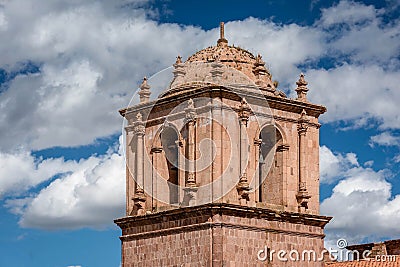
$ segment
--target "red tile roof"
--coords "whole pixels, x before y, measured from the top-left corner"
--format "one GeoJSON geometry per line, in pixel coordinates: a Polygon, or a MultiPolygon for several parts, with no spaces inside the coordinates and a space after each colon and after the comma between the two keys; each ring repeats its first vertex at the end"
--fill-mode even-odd
{"type": "Polygon", "coordinates": [[[325,267],[400,267],[400,256],[397,255],[395,259],[397,260],[393,261],[389,261],[389,258],[385,261],[376,261],[375,259],[367,260],[354,261],[334,262],[327,262],[325,263],[325,267]]]}

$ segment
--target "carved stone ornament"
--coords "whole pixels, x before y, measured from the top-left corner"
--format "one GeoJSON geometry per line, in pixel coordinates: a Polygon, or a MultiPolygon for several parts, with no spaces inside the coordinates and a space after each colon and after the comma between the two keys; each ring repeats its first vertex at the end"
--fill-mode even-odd
{"type": "Polygon", "coordinates": [[[242,100],[239,106],[239,117],[241,120],[247,124],[247,122],[250,116],[251,110],[245,98],[242,98],[242,100]]]}
{"type": "Polygon", "coordinates": [[[305,75],[302,73],[301,72],[299,80],[296,83],[297,87],[295,90],[297,93],[297,100],[304,101],[306,102],[307,100],[307,93],[309,89],[307,87],[308,82],[304,79],[305,75]]]}
{"type": "Polygon", "coordinates": [[[187,108],[185,110],[186,115],[185,116],[185,121],[188,122],[195,122],[195,120],[197,116],[196,111],[194,106],[194,102],[193,99],[189,99],[187,108]]]}
{"type": "Polygon", "coordinates": [[[309,119],[308,120],[306,112],[303,108],[303,110],[298,121],[297,129],[299,134],[301,135],[305,135],[307,131],[308,127],[309,119]]]}
{"type": "Polygon", "coordinates": [[[140,135],[144,135],[145,133],[145,122],[142,121],[142,114],[139,112],[136,116],[136,122],[134,122],[133,126],[133,130],[134,134],[140,135]]]}
{"type": "Polygon", "coordinates": [[[140,99],[140,103],[147,102],[149,101],[151,93],[150,88],[150,87],[147,82],[147,77],[144,77],[142,83],[140,87],[139,95],[140,99]]]}

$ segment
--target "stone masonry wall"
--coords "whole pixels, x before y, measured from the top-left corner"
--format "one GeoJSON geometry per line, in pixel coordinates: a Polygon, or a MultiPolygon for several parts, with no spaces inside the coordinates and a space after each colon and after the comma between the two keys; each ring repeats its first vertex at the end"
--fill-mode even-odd
{"type": "Polygon", "coordinates": [[[315,216],[303,217],[293,213],[284,213],[280,214],[268,209],[254,209],[250,210],[234,205],[226,205],[216,208],[214,204],[205,206],[188,209],[173,210],[142,216],[126,217],[115,221],[122,228],[122,257],[123,267],[140,266],[228,266],[315,267],[323,266],[321,261],[308,260],[302,261],[301,257],[304,250],[314,250],[318,259],[323,248],[323,227],[329,221],[329,217],[315,216]],[[272,253],[272,260],[260,261],[257,257],[259,250],[266,248],[272,253]],[[290,260],[289,252],[293,250],[298,250],[301,261],[290,260]],[[288,261],[278,260],[278,250],[285,250],[288,261]]]}

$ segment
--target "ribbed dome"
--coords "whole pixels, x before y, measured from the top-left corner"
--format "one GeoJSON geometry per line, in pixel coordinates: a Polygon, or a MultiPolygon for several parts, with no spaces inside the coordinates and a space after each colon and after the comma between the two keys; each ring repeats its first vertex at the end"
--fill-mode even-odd
{"type": "Polygon", "coordinates": [[[224,24],[221,22],[220,33],[220,38],[217,42],[217,46],[211,46],[201,50],[192,55],[184,62],[178,56],[177,61],[174,65],[174,78],[171,83],[168,91],[160,95],[163,96],[172,92],[179,93],[178,87],[196,83],[215,83],[216,77],[221,76],[220,82],[225,85],[254,85],[267,93],[277,95],[286,96],[281,92],[276,91],[277,84],[272,81],[272,76],[269,71],[265,66],[265,63],[260,55],[255,56],[245,49],[235,46],[228,45],[228,41],[224,38],[224,24]]]}
{"type": "Polygon", "coordinates": [[[197,52],[188,58],[186,62],[211,62],[215,61],[216,56],[222,62],[234,62],[240,64],[240,63],[245,64],[254,64],[256,61],[256,57],[248,51],[239,47],[232,46],[226,45],[220,44],[222,45],[212,46],[208,47],[197,52]]]}
{"type": "Polygon", "coordinates": [[[241,48],[232,46],[224,45],[218,45],[216,46],[209,47],[199,51],[188,58],[186,62],[201,62],[210,63],[215,61],[218,59],[225,66],[233,68],[242,72],[246,74],[251,80],[256,81],[256,77],[253,71],[256,63],[256,57],[246,50],[241,48]]]}

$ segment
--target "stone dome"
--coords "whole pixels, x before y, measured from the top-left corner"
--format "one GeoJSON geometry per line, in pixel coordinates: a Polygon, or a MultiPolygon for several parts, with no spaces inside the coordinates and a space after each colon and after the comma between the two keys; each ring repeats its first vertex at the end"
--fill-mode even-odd
{"type": "Polygon", "coordinates": [[[253,54],[246,50],[237,46],[232,45],[228,45],[228,41],[224,37],[224,24],[221,22],[220,31],[220,37],[217,42],[217,46],[211,46],[201,50],[188,57],[184,63],[179,55],[174,66],[174,78],[171,83],[168,91],[161,94],[161,96],[169,95],[174,92],[178,93],[180,88],[192,85],[210,84],[227,85],[239,85],[243,86],[250,85],[255,86],[268,94],[279,95],[286,98],[285,94],[277,90],[276,91],[277,83],[272,81],[272,75],[266,67],[261,55],[254,56],[253,54]]]}
{"type": "Polygon", "coordinates": [[[217,61],[221,62],[225,67],[233,68],[245,74],[251,80],[256,83],[259,79],[268,85],[268,84],[272,87],[274,87],[273,83],[271,80],[272,77],[270,73],[265,67],[265,63],[262,59],[260,55],[256,56],[244,49],[236,46],[231,46],[226,42],[224,42],[219,39],[217,45],[208,47],[199,51],[192,55],[187,59],[185,63],[195,63],[199,62],[210,63],[217,61]]]}

